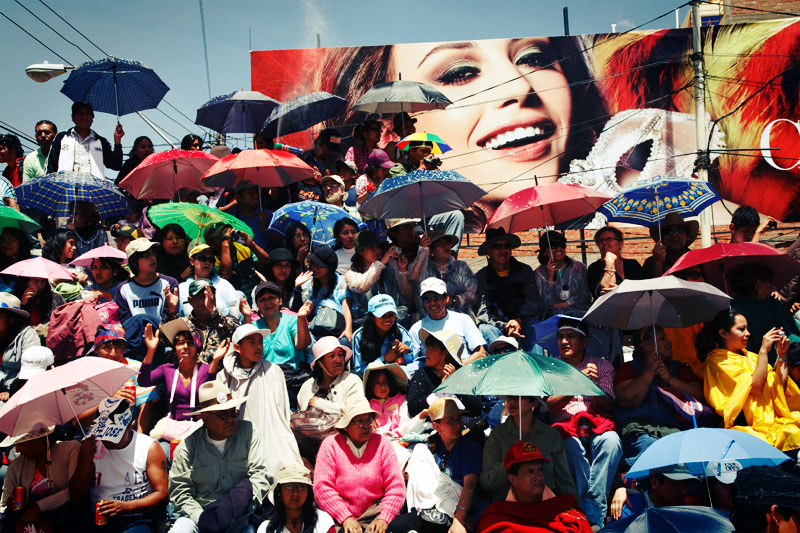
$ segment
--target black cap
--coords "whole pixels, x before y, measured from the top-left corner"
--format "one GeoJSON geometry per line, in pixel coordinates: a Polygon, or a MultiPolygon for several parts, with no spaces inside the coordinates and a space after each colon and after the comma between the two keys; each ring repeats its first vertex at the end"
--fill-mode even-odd
{"type": "Polygon", "coordinates": [[[276,248],[269,253],[269,257],[266,265],[271,265],[281,261],[288,261],[295,265],[297,264],[296,258],[293,255],[291,251],[285,248],[276,248]]]}
{"type": "Polygon", "coordinates": [[[355,251],[357,252],[367,247],[374,246],[386,246],[388,243],[379,240],[378,237],[370,230],[366,229],[359,232],[355,237],[354,246],[355,251]]]}
{"type": "Polygon", "coordinates": [[[551,246],[562,245],[566,245],[567,241],[564,235],[559,232],[553,230],[549,230],[541,235],[539,239],[539,248],[550,248],[551,246]]]}
{"type": "Polygon", "coordinates": [[[92,105],[88,102],[84,101],[75,101],[71,107],[71,114],[75,114],[79,109],[86,108],[94,115],[93,109],[92,105]]]}
{"type": "Polygon", "coordinates": [[[334,270],[338,267],[338,258],[335,252],[329,247],[324,245],[317,248],[308,256],[310,261],[311,261],[319,266],[334,270]]]}
{"type": "Polygon", "coordinates": [[[264,281],[257,285],[253,291],[253,296],[254,304],[258,299],[262,292],[267,291],[282,297],[282,290],[274,283],[270,281],[264,281]]]}

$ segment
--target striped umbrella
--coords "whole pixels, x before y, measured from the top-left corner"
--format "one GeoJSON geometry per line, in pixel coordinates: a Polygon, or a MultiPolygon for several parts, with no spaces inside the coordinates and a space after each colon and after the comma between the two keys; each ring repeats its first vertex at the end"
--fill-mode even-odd
{"type": "Polygon", "coordinates": [[[27,210],[35,210],[56,217],[65,217],[73,215],[74,201],[83,201],[91,203],[96,207],[102,219],[117,217],[127,214],[130,210],[125,197],[121,189],[108,179],[96,177],[86,172],[59,171],[51,174],[29,180],[16,187],[16,193],[20,206],[27,210]]]}
{"type": "Polygon", "coordinates": [[[404,151],[408,151],[410,141],[419,141],[431,143],[432,147],[432,153],[439,154],[452,150],[452,148],[448,145],[437,135],[425,132],[416,132],[403,138],[397,143],[397,147],[404,151]]]}

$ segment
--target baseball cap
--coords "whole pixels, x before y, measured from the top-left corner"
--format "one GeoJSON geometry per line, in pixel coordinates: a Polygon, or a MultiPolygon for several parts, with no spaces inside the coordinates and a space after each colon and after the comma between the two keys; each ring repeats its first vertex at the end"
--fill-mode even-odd
{"type": "Polygon", "coordinates": [[[265,281],[258,284],[254,289],[252,294],[252,298],[255,303],[257,301],[262,292],[267,291],[279,296],[283,294],[281,289],[278,285],[273,282],[269,281],[265,281]]]}
{"type": "Polygon", "coordinates": [[[394,167],[395,163],[390,159],[388,155],[383,149],[376,148],[371,151],[367,157],[367,165],[375,167],[381,167],[386,169],[390,169],[394,167]]]}
{"type": "Polygon", "coordinates": [[[493,354],[495,350],[498,346],[502,344],[506,344],[512,347],[516,350],[518,350],[519,346],[518,342],[515,338],[506,336],[500,336],[491,343],[488,348],[489,353],[493,354]]]}
{"type": "Polygon", "coordinates": [[[681,481],[691,479],[698,479],[696,476],[692,475],[686,464],[680,463],[675,465],[665,466],[650,470],[650,475],[655,475],[660,474],[669,479],[676,481],[681,481]]]}
{"type": "Polygon", "coordinates": [[[217,292],[211,281],[207,279],[202,278],[194,280],[189,284],[188,289],[188,294],[190,298],[196,296],[204,291],[206,287],[210,287],[213,292],[217,292]]]}
{"type": "Polygon", "coordinates": [[[353,174],[358,174],[358,169],[354,162],[351,162],[343,160],[338,160],[334,163],[334,167],[338,173],[341,169],[346,168],[350,170],[353,174]]]}
{"type": "Polygon", "coordinates": [[[19,379],[27,380],[38,374],[46,371],[50,366],[54,364],[54,354],[50,348],[43,346],[31,346],[23,351],[21,358],[21,364],[18,376],[19,379]]]}
{"type": "Polygon", "coordinates": [[[239,344],[241,340],[251,335],[255,334],[259,334],[264,338],[271,334],[271,331],[268,329],[258,329],[255,325],[251,324],[245,324],[238,327],[234,332],[231,340],[231,344],[239,344]]]}
{"type": "Polygon", "coordinates": [[[504,457],[504,467],[507,472],[514,464],[535,461],[551,462],[549,458],[544,457],[539,448],[535,444],[525,441],[517,441],[509,448],[504,457]]]}
{"type": "Polygon", "coordinates": [[[212,250],[210,246],[206,244],[199,244],[195,246],[189,251],[188,257],[191,258],[200,253],[207,250],[212,250]]]}
{"type": "Polygon", "coordinates": [[[131,225],[126,225],[121,226],[117,228],[112,228],[110,232],[113,238],[120,238],[137,239],[143,237],[143,234],[141,230],[131,225]]]}
{"type": "Polygon", "coordinates": [[[316,248],[308,257],[310,261],[321,267],[327,268],[334,271],[338,265],[338,257],[334,251],[329,247],[324,245],[316,248]]]}
{"type": "Polygon", "coordinates": [[[741,462],[734,460],[723,460],[721,461],[709,461],[705,468],[705,473],[706,477],[713,477],[723,484],[730,484],[735,482],[738,473],[742,468],[741,462]]]}
{"type": "Polygon", "coordinates": [[[146,252],[151,248],[155,246],[160,246],[160,244],[143,237],[132,240],[126,247],[125,251],[129,259],[135,253],[146,252]]]}
{"type": "Polygon", "coordinates": [[[120,324],[114,323],[99,325],[95,336],[95,340],[91,352],[98,346],[110,341],[121,340],[127,342],[125,328],[120,324]]]}
{"type": "Polygon", "coordinates": [[[120,442],[124,435],[127,428],[133,419],[131,410],[127,401],[119,398],[107,398],[102,401],[98,407],[98,416],[93,425],[87,433],[87,436],[94,436],[99,440],[116,444],[120,442]]]}
{"type": "Polygon", "coordinates": [[[386,294],[379,294],[370,298],[368,302],[368,313],[378,318],[382,317],[388,313],[397,313],[397,310],[395,302],[392,297],[386,294]]]}
{"type": "Polygon", "coordinates": [[[433,292],[437,294],[443,295],[447,295],[447,290],[446,283],[442,280],[438,278],[433,277],[429,277],[422,281],[420,285],[420,295],[423,295],[428,292],[433,292]]]}
{"type": "Polygon", "coordinates": [[[339,184],[342,189],[345,190],[346,186],[343,180],[339,175],[334,174],[332,175],[328,175],[323,177],[320,181],[320,186],[324,185],[328,181],[333,181],[338,184],[339,184]]]}

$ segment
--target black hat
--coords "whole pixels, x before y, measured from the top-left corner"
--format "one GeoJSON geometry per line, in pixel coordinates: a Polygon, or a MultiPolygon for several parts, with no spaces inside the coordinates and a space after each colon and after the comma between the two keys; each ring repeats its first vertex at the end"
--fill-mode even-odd
{"type": "Polygon", "coordinates": [[[734,499],[734,507],[731,518],[734,522],[737,507],[751,505],[775,505],[800,510],[800,478],[784,471],[774,466],[751,466],[739,470],[736,475],[735,485],[737,495],[734,499]]]}
{"type": "Polygon", "coordinates": [[[254,288],[252,294],[254,304],[262,292],[267,291],[282,297],[282,290],[274,283],[270,281],[264,281],[259,284],[254,288]]]}
{"type": "Polygon", "coordinates": [[[276,248],[270,252],[268,260],[266,264],[269,266],[281,261],[290,261],[293,265],[297,265],[297,262],[291,251],[285,248],[276,248]]]}
{"type": "Polygon", "coordinates": [[[318,265],[332,270],[336,269],[338,265],[338,258],[335,252],[329,247],[324,245],[317,248],[308,256],[309,260],[318,265]]]}
{"type": "Polygon", "coordinates": [[[71,114],[74,115],[76,111],[83,108],[87,109],[94,115],[93,109],[92,105],[88,102],[84,101],[75,101],[71,107],[71,114]]]}
{"type": "Polygon", "coordinates": [[[355,237],[354,246],[355,251],[357,252],[367,247],[376,246],[386,246],[388,243],[379,240],[378,237],[370,230],[366,229],[359,232],[355,237]]]}
{"type": "Polygon", "coordinates": [[[488,249],[492,243],[498,240],[508,240],[513,248],[517,248],[521,245],[521,241],[519,237],[512,233],[507,233],[504,228],[489,228],[486,232],[486,237],[484,243],[481,244],[478,250],[478,255],[487,255],[488,249]]]}
{"type": "Polygon", "coordinates": [[[557,245],[562,245],[566,247],[567,241],[564,235],[558,232],[553,230],[549,230],[541,234],[539,238],[539,248],[542,249],[550,248],[557,245]]]}

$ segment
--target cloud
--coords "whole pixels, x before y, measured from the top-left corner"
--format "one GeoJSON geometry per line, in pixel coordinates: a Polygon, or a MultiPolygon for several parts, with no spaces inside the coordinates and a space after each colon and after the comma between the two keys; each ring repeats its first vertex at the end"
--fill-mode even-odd
{"type": "Polygon", "coordinates": [[[628,18],[622,18],[624,19],[620,19],[617,23],[616,22],[618,31],[620,30],[629,29],[635,26],[635,25],[634,21],[628,18]]]}

